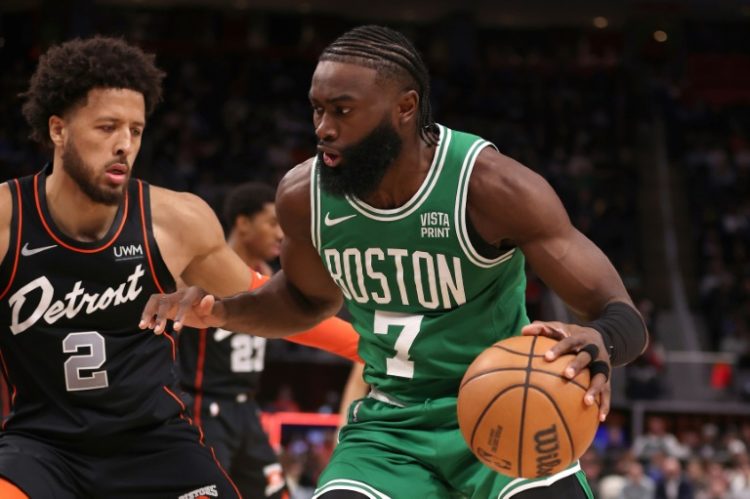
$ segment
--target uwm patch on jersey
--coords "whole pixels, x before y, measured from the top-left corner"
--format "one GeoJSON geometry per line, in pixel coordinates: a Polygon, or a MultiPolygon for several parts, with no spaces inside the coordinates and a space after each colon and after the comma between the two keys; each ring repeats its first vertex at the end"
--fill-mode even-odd
{"type": "Polygon", "coordinates": [[[110,228],[102,240],[84,243],[70,238],[57,228],[47,208],[45,182],[51,166],[38,174],[9,182],[13,203],[9,249],[0,266],[0,319],[10,334],[0,335],[0,348],[13,397],[13,408],[5,428],[42,435],[52,440],[74,440],[81,436],[111,435],[163,421],[182,411],[173,371],[174,347],[171,337],[146,334],[136,327],[142,310],[150,294],[172,290],[175,284],[163,261],[153,237],[149,199],[149,185],[132,179],[110,228]],[[128,414],[126,419],[113,414],[128,414]]]}

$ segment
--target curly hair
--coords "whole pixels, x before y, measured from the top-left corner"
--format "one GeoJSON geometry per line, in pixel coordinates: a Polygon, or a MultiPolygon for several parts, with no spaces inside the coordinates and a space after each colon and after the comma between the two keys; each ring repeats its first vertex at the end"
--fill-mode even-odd
{"type": "Polygon", "coordinates": [[[25,101],[21,110],[31,129],[31,139],[51,146],[48,131],[48,120],[51,115],[61,116],[84,100],[92,88],[120,88],[133,90],[144,95],[147,116],[152,113],[156,105],[162,98],[162,81],[166,74],[154,64],[154,54],[146,54],[138,47],[130,45],[121,39],[97,36],[86,39],[74,39],[50,48],[40,59],[38,66],[30,80],[29,89],[20,95],[25,101]]]}

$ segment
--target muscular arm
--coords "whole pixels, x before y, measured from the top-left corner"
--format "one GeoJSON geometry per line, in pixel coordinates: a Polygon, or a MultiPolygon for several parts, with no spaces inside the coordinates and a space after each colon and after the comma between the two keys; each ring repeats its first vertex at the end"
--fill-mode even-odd
{"type": "Polygon", "coordinates": [[[198,286],[219,297],[224,297],[245,291],[249,288],[253,278],[250,269],[229,247],[225,241],[223,230],[213,210],[201,199],[193,194],[177,192],[153,186],[151,190],[152,220],[155,239],[166,264],[173,276],[188,285],[198,286]]]}
{"type": "MultiPolygon", "coordinates": [[[[298,333],[288,337],[289,341],[319,348],[361,363],[357,353],[358,336],[350,324],[333,317],[310,330],[299,333],[317,323],[294,320],[280,323],[288,328],[279,331],[275,318],[287,316],[294,308],[287,309],[285,303],[297,304],[296,298],[285,295],[283,284],[286,278],[283,274],[271,281],[250,271],[248,267],[225,242],[223,231],[214,213],[206,203],[194,195],[152,187],[152,215],[155,237],[165,262],[175,279],[182,284],[197,286],[217,297],[223,297],[243,293],[251,288],[280,286],[282,303],[277,302],[277,294],[273,293],[268,297],[260,296],[261,300],[268,300],[270,305],[261,304],[257,314],[250,313],[245,327],[235,327],[232,321],[223,327],[235,332],[245,332],[255,335],[276,336],[298,333]]],[[[255,310],[245,310],[244,299],[250,299],[250,295],[241,295],[226,302],[237,305],[241,314],[255,310]]],[[[292,268],[299,274],[304,269],[292,264],[292,268]]],[[[329,316],[339,309],[339,304],[329,316]]]]}
{"type": "Polygon", "coordinates": [[[309,160],[290,171],[281,182],[277,192],[276,207],[279,220],[285,235],[281,251],[282,271],[278,273],[265,285],[257,291],[234,296],[221,302],[227,321],[224,328],[234,331],[251,331],[259,336],[274,337],[285,336],[311,327],[339,310],[343,300],[340,290],[333,282],[311,242],[310,216],[309,171],[313,162],[309,160]]]}
{"type": "MultiPolygon", "coordinates": [[[[276,210],[285,235],[281,252],[283,271],[278,273],[257,291],[222,298],[233,291],[229,284],[214,282],[223,278],[236,279],[237,272],[247,276],[248,270],[242,263],[242,269],[223,265],[220,257],[230,250],[224,243],[220,228],[214,227],[198,203],[191,199],[176,213],[176,208],[165,208],[164,212],[172,215],[159,220],[159,228],[165,233],[157,239],[173,274],[182,276],[186,284],[196,284],[204,288],[195,287],[170,295],[154,295],[144,309],[140,326],[144,328],[153,328],[156,333],[163,332],[168,318],[174,318],[176,330],[184,323],[196,327],[222,327],[228,330],[272,338],[282,337],[308,329],[338,311],[343,301],[341,293],[331,279],[311,243],[310,220],[309,169],[312,159],[288,172],[277,190],[276,210]],[[167,224],[174,223],[174,217],[178,217],[181,227],[173,228],[167,224]]],[[[237,281],[245,284],[237,290],[246,290],[250,281],[248,277],[237,281]]],[[[215,216],[211,215],[211,219],[216,225],[215,216]]]]}
{"type": "Polygon", "coordinates": [[[544,282],[559,295],[581,320],[590,320],[601,314],[607,304],[617,301],[633,304],[620,277],[605,254],[585,236],[573,227],[563,206],[555,192],[543,178],[524,166],[488,147],[479,156],[470,183],[468,205],[469,216],[482,237],[491,244],[510,243],[517,245],[523,252],[529,264],[544,282]]]}
{"type": "MultiPolygon", "coordinates": [[[[621,357],[629,358],[646,347],[647,333],[618,274],[605,254],[586,237],[573,227],[559,199],[547,182],[527,168],[491,149],[485,149],[479,156],[469,185],[468,214],[481,236],[494,245],[505,243],[515,244],[522,250],[530,265],[545,283],[560,296],[581,320],[597,319],[600,323],[606,318],[608,327],[621,318],[606,314],[610,304],[621,312],[625,308],[628,321],[615,323],[621,357]]],[[[564,374],[571,379],[588,366],[594,374],[583,401],[589,405],[599,401],[600,421],[604,420],[609,410],[611,391],[609,379],[610,353],[615,352],[611,335],[605,343],[604,333],[590,327],[554,322],[536,322],[522,329],[522,334],[543,334],[559,340],[544,356],[550,361],[565,353],[575,353],[575,358],[565,367],[564,374]],[[592,354],[584,348],[593,348],[592,354]]]]}

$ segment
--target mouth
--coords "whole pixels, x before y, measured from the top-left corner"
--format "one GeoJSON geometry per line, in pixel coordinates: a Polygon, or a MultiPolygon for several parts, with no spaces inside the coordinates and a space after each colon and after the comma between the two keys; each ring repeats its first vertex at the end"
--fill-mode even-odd
{"type": "Polygon", "coordinates": [[[336,151],[332,149],[319,146],[318,149],[324,164],[329,167],[334,167],[338,165],[341,161],[341,155],[336,151]]]}
{"type": "Polygon", "coordinates": [[[126,181],[128,176],[129,168],[126,164],[122,163],[116,163],[111,165],[105,170],[105,174],[108,180],[112,183],[116,185],[121,185],[126,181]]]}

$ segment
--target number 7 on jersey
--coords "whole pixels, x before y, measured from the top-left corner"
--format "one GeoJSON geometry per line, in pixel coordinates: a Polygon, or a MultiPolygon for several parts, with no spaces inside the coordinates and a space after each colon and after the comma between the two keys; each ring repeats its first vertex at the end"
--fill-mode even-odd
{"type": "Polygon", "coordinates": [[[409,351],[416,338],[420,331],[423,315],[413,315],[394,312],[389,312],[376,310],[374,314],[374,327],[373,332],[376,334],[388,334],[389,330],[389,326],[400,326],[402,328],[394,345],[396,353],[394,357],[386,359],[386,374],[411,379],[414,375],[414,362],[409,359],[409,351]]]}

